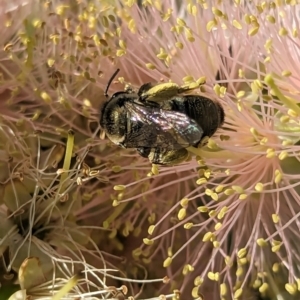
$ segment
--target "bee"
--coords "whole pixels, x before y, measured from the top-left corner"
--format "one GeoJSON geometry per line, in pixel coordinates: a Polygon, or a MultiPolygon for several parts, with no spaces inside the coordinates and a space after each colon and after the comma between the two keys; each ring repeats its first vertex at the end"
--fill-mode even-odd
{"type": "Polygon", "coordinates": [[[186,148],[191,146],[196,147],[201,147],[209,137],[211,137],[224,122],[225,113],[220,103],[199,95],[185,94],[196,87],[194,86],[185,86],[181,87],[173,83],[162,83],[156,84],[148,83],[144,84],[136,91],[129,87],[122,91],[118,91],[109,98],[108,91],[110,86],[119,71],[119,68],[109,80],[105,92],[106,101],[101,109],[100,126],[110,141],[119,146],[125,148],[133,148],[143,157],[148,158],[151,163],[161,165],[174,165],[184,161],[188,158],[189,154],[186,148]]]}

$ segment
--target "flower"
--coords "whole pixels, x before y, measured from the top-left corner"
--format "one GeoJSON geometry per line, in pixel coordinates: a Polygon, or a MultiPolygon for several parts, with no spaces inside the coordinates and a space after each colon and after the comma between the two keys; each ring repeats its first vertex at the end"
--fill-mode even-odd
{"type": "MultiPolygon", "coordinates": [[[[228,299],[244,299],[266,297],[273,299],[297,299],[300,282],[298,247],[299,183],[299,105],[297,69],[299,46],[297,38],[298,10],[295,1],[276,2],[214,1],[189,1],[181,4],[176,1],[143,0],[139,2],[129,0],[116,2],[102,1],[27,2],[15,7],[1,7],[4,25],[0,66],[1,74],[1,185],[0,236],[3,243],[2,253],[10,253],[7,270],[21,271],[29,255],[42,262],[42,274],[62,286],[81,269],[86,277],[68,296],[95,296],[121,293],[149,298],[164,294],[166,298],[181,298],[228,299]],[[108,80],[117,68],[121,68],[119,80],[111,85],[109,93],[119,90],[127,83],[137,88],[147,81],[172,81],[180,85],[207,80],[198,93],[223,105],[226,115],[225,124],[202,149],[188,148],[194,157],[178,166],[161,168],[151,166],[132,149],[122,149],[99,140],[99,108],[106,99],[103,94],[108,80]]],[[[46,285],[35,282],[26,291],[32,296],[46,285]]],[[[49,298],[54,290],[47,289],[49,298]]]]}
{"type": "MultiPolygon", "coordinates": [[[[119,45],[114,60],[116,68],[120,68],[124,81],[136,87],[147,81],[170,80],[178,84],[193,82],[205,75],[206,81],[204,95],[222,104],[226,114],[225,124],[203,149],[189,149],[197,157],[176,167],[156,169],[150,178],[143,177],[133,180],[124,174],[124,187],[113,196],[117,204],[123,206],[134,200],[134,209],[122,211],[122,218],[130,222],[133,231],[143,227],[135,216],[143,216],[148,210],[148,234],[144,241],[133,253],[136,260],[152,262],[164,257],[164,267],[173,284],[186,297],[199,297],[199,291],[205,298],[218,297],[225,299],[246,299],[260,295],[276,299],[287,294],[291,297],[297,297],[299,283],[298,230],[299,204],[298,172],[299,100],[297,84],[297,63],[299,56],[299,48],[297,27],[298,15],[296,0],[285,4],[277,2],[249,2],[238,1],[223,3],[219,1],[189,1],[178,9],[169,1],[143,1],[141,7],[132,1],[126,1],[119,8],[117,15],[121,18],[114,43],[119,45]]],[[[160,272],[156,264],[147,268],[151,275],[160,272]]],[[[145,165],[134,164],[133,170],[145,170],[145,165]]],[[[164,287],[158,291],[166,293],[170,287],[164,287]]]]}
{"type": "MultiPolygon", "coordinates": [[[[21,273],[22,277],[19,281],[20,297],[30,296],[34,299],[39,299],[41,294],[50,299],[70,279],[79,273],[83,274],[76,287],[70,286],[68,296],[73,297],[117,294],[123,287],[112,288],[107,285],[116,286],[117,276],[110,273],[117,271],[112,262],[106,262],[106,254],[101,253],[98,246],[91,238],[92,233],[97,232],[98,236],[106,236],[112,232],[95,225],[80,224],[76,217],[79,209],[92,198],[100,198],[100,189],[105,186],[110,169],[106,171],[106,165],[111,165],[107,147],[102,151],[101,162],[99,158],[99,150],[102,146],[97,134],[99,130],[98,117],[100,102],[104,99],[103,90],[97,86],[95,78],[102,76],[98,66],[105,68],[106,61],[102,55],[97,58],[96,48],[100,43],[96,35],[96,22],[88,24],[84,18],[85,10],[92,10],[96,17],[102,17],[109,13],[110,7],[88,3],[83,3],[79,6],[72,1],[68,2],[21,1],[9,4],[4,1],[1,5],[1,21],[6,29],[2,34],[0,57],[1,82],[0,99],[1,110],[0,131],[1,156],[0,161],[1,172],[0,233],[2,259],[4,263],[2,272],[9,273],[9,291],[15,290],[15,273],[21,273]],[[27,262],[30,257],[40,266],[38,279],[31,276],[35,271],[24,272],[23,267],[27,262]],[[92,257],[93,265],[84,259],[92,257]],[[28,285],[24,284],[28,279],[33,281],[28,285]]],[[[101,203],[111,203],[109,197],[103,197],[101,203]]],[[[113,254],[109,258],[119,260],[113,254]]]]}

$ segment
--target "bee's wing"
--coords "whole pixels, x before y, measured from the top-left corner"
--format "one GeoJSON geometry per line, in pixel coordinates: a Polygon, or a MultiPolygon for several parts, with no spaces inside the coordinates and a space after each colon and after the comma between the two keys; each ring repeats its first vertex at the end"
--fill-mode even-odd
{"type": "Polygon", "coordinates": [[[144,125],[138,131],[138,136],[132,137],[128,136],[128,143],[132,142],[132,147],[154,147],[168,149],[170,150],[175,149],[185,148],[198,143],[200,141],[203,134],[203,130],[195,121],[184,114],[179,112],[164,110],[158,107],[147,106],[134,102],[127,102],[125,106],[130,115],[130,119],[134,122],[139,122],[144,125]]]}

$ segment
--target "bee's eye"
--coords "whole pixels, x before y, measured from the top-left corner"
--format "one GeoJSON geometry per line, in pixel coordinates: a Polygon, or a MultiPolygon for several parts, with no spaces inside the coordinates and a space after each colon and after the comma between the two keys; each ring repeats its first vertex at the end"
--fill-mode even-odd
{"type": "Polygon", "coordinates": [[[116,98],[118,96],[122,94],[127,94],[125,92],[121,91],[119,92],[117,92],[112,95],[112,98],[116,98]]]}

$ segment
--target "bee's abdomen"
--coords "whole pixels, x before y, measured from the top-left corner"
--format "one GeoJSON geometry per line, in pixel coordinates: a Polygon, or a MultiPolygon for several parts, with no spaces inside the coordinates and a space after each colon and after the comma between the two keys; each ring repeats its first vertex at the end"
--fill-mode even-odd
{"type": "Polygon", "coordinates": [[[172,100],[172,110],[184,113],[199,124],[203,130],[203,137],[207,136],[210,137],[216,132],[219,127],[221,127],[224,121],[225,115],[223,108],[220,103],[201,96],[193,95],[185,95],[187,96],[178,97],[172,100]]]}

